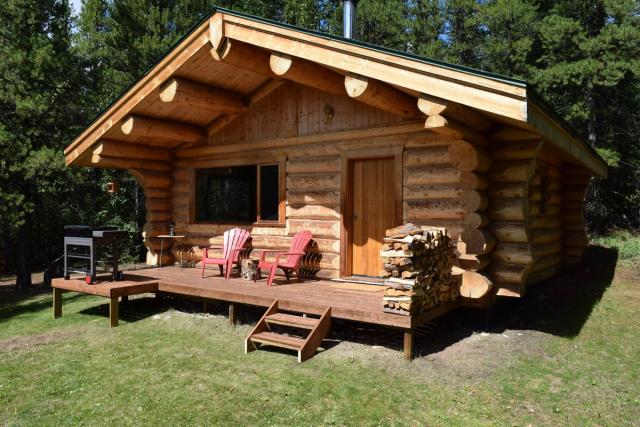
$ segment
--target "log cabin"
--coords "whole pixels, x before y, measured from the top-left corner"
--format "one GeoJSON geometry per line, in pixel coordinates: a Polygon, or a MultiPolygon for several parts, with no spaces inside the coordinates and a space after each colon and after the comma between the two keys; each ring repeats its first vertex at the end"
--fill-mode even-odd
{"type": "Polygon", "coordinates": [[[200,258],[200,245],[221,243],[222,232],[235,226],[250,229],[254,249],[285,249],[296,232],[309,229],[315,238],[303,263],[308,275],[326,279],[344,279],[382,275],[380,253],[385,230],[404,223],[445,227],[458,244],[459,262],[470,290],[478,280],[491,282],[486,291],[461,295],[472,305],[486,305],[497,296],[521,297],[528,287],[553,276],[563,264],[578,262],[587,243],[583,212],[585,191],[592,176],[606,176],[606,163],[523,81],[287,25],[216,7],[82,132],[65,150],[67,165],[125,169],[133,174],[144,190],[147,214],[143,233],[149,264],[170,263],[181,249],[175,245],[160,258],[158,235],[166,233],[172,221],[195,262],[200,258]]]}

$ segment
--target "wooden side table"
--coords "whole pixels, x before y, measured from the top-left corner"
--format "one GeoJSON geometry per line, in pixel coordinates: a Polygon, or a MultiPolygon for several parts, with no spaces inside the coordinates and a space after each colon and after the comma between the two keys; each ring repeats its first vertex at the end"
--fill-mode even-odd
{"type": "MultiPolygon", "coordinates": [[[[158,268],[159,270],[162,266],[163,244],[164,239],[171,239],[180,240],[186,237],[186,235],[170,235],[166,234],[168,235],[159,235],[155,237],[162,239],[161,240],[161,242],[160,257],[158,261],[158,268]]],[[[182,251],[180,251],[180,259],[179,268],[182,268],[182,251]]]]}

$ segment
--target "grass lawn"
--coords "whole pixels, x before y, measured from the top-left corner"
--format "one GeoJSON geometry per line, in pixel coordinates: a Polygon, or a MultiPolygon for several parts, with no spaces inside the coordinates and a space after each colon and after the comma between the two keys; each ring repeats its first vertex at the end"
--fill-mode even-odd
{"type": "Polygon", "coordinates": [[[638,327],[640,300],[640,261],[616,267],[614,279],[615,252],[593,247],[586,268],[537,287],[524,300],[504,302],[488,315],[461,311],[442,317],[417,337],[420,357],[408,364],[402,358],[399,333],[381,329],[363,329],[351,324],[336,323],[327,349],[301,365],[293,355],[269,350],[243,354],[243,340],[260,313],[252,308],[242,311],[240,327],[230,327],[221,307],[212,315],[196,314],[193,307],[175,300],[133,299],[123,311],[119,328],[108,328],[106,299],[65,293],[62,319],[52,320],[50,293],[19,296],[7,291],[0,294],[0,425],[119,424],[330,425],[634,425],[640,418],[640,331],[638,327]]]}

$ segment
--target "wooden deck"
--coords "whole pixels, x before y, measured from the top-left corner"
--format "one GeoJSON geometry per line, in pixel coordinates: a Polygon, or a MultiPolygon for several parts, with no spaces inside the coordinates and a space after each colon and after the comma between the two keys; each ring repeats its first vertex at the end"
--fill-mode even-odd
{"type": "Polygon", "coordinates": [[[62,291],[72,291],[102,296],[110,299],[110,317],[112,326],[117,325],[118,305],[118,298],[136,294],[161,292],[205,301],[210,300],[229,302],[230,322],[235,323],[238,305],[247,305],[269,307],[277,300],[279,309],[285,311],[321,315],[330,307],[331,317],[353,321],[399,328],[405,332],[405,356],[410,359],[413,345],[413,329],[459,306],[459,301],[438,307],[416,316],[406,316],[382,312],[382,303],[383,287],[378,286],[323,280],[307,280],[299,283],[294,280],[288,283],[282,278],[276,278],[272,287],[267,287],[265,278],[255,283],[237,278],[226,280],[215,270],[208,270],[205,278],[201,278],[199,269],[187,268],[166,267],[159,269],[154,268],[125,272],[125,281],[113,282],[98,277],[98,282],[90,286],[81,279],[54,279],[52,285],[54,289],[54,316],[59,317],[62,312],[60,295],[62,291]]]}
{"type": "Polygon", "coordinates": [[[205,278],[201,278],[199,269],[188,268],[164,267],[160,269],[152,268],[125,272],[125,281],[121,282],[98,281],[96,285],[88,285],[81,279],[70,280],[54,279],[52,286],[59,289],[103,296],[107,298],[156,291],[205,300],[216,300],[239,304],[268,307],[277,299],[282,310],[321,315],[327,307],[331,307],[332,317],[342,319],[405,329],[412,329],[458,306],[457,304],[446,305],[418,316],[407,316],[385,313],[382,309],[382,299],[383,287],[323,280],[306,280],[300,283],[293,280],[288,284],[283,278],[276,278],[272,287],[268,287],[264,279],[255,283],[237,278],[226,280],[218,274],[217,270],[208,270],[205,278]]]}

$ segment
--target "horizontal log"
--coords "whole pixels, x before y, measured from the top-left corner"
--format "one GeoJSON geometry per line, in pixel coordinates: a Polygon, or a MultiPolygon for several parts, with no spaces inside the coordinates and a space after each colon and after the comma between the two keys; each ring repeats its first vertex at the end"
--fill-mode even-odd
{"type": "Polygon", "coordinates": [[[294,234],[300,231],[306,230],[311,231],[314,237],[327,237],[340,238],[340,221],[316,220],[296,220],[292,219],[287,221],[287,234],[294,234]]]}
{"type": "Polygon", "coordinates": [[[128,158],[109,157],[101,155],[93,154],[90,161],[91,167],[121,169],[130,169],[145,170],[166,173],[172,171],[171,163],[154,160],[126,159],[128,158]]]}
{"type": "Polygon", "coordinates": [[[487,294],[493,285],[492,280],[486,275],[480,272],[470,271],[464,271],[462,274],[462,283],[460,289],[460,295],[463,297],[476,299],[481,298],[487,294]]]}
{"type": "Polygon", "coordinates": [[[498,242],[517,243],[524,243],[528,242],[528,237],[526,232],[524,222],[512,222],[492,221],[489,227],[492,234],[497,240],[498,242]]]}
{"type": "Polygon", "coordinates": [[[493,151],[492,154],[494,160],[521,160],[532,159],[537,156],[538,148],[541,143],[537,141],[526,141],[522,142],[512,142],[501,147],[493,151]]]}
{"type": "MultiPolygon", "coordinates": [[[[531,217],[529,221],[529,225],[531,229],[539,229],[556,228],[560,228],[562,225],[562,220],[558,217],[553,217],[542,216],[538,217],[531,217]]],[[[563,218],[564,221],[564,215],[563,218]]]]}
{"type": "Polygon", "coordinates": [[[145,216],[146,220],[146,221],[153,222],[170,222],[172,218],[172,213],[169,211],[147,211],[145,216]]]}
{"type": "Polygon", "coordinates": [[[451,165],[451,161],[449,155],[449,150],[447,145],[442,145],[438,146],[429,146],[417,149],[407,149],[404,153],[404,166],[423,166],[444,164],[447,165],[451,165]]]}
{"type": "Polygon", "coordinates": [[[270,56],[269,52],[252,45],[228,38],[224,38],[221,44],[212,48],[210,52],[213,59],[240,68],[248,70],[260,75],[267,76],[272,72],[269,64],[270,56]]]}
{"type": "Polygon", "coordinates": [[[498,242],[490,255],[491,259],[500,262],[515,264],[527,265],[533,261],[533,257],[530,252],[528,243],[510,243],[498,242]]]}
{"type": "Polygon", "coordinates": [[[483,149],[464,141],[456,141],[451,143],[448,149],[448,153],[452,164],[460,171],[465,171],[486,172],[489,168],[491,166],[492,160],[489,154],[483,149]]]}
{"type": "Polygon", "coordinates": [[[288,190],[287,195],[287,202],[292,205],[336,205],[340,203],[340,194],[338,190],[288,190]]]}
{"type": "Polygon", "coordinates": [[[473,255],[461,254],[457,259],[457,266],[465,270],[476,271],[485,269],[489,265],[491,261],[490,257],[486,255],[473,255]]]}
{"type": "Polygon", "coordinates": [[[563,257],[581,258],[584,251],[585,247],[565,247],[561,253],[563,257]]]}
{"type": "Polygon", "coordinates": [[[532,253],[535,258],[540,258],[545,257],[550,255],[559,254],[563,248],[563,244],[560,242],[551,242],[553,243],[537,244],[532,245],[532,253]]]}
{"type": "Polygon", "coordinates": [[[428,116],[423,127],[428,130],[444,138],[449,138],[457,140],[464,140],[481,147],[487,147],[488,141],[484,133],[473,129],[452,119],[447,119],[439,115],[435,115],[431,116],[428,116]]]}
{"type": "Polygon", "coordinates": [[[336,95],[344,95],[344,77],[336,72],[323,67],[317,64],[303,59],[297,58],[278,52],[272,52],[269,62],[271,71],[275,76],[287,79],[303,85],[336,95]]]}
{"type": "Polygon", "coordinates": [[[527,187],[526,183],[522,182],[515,183],[491,183],[487,191],[489,197],[496,198],[519,198],[527,196],[527,187]]]}
{"type": "Polygon", "coordinates": [[[171,151],[166,149],[128,142],[105,139],[101,139],[93,150],[93,154],[108,157],[127,158],[145,160],[150,161],[154,160],[168,162],[172,161],[172,155],[171,151]]]}
{"type": "Polygon", "coordinates": [[[420,167],[405,167],[403,176],[405,185],[423,185],[446,184],[455,184],[459,182],[461,173],[458,170],[450,166],[430,166],[428,167],[422,166],[420,167]]]}
{"type": "Polygon", "coordinates": [[[172,210],[172,204],[171,199],[161,199],[147,198],[145,201],[145,206],[147,211],[161,211],[168,212],[172,210]]]}
{"type": "MultiPolygon", "coordinates": [[[[558,270],[558,266],[554,266],[552,267],[547,267],[547,268],[529,272],[526,279],[527,283],[529,286],[537,284],[554,276],[558,270]]],[[[560,260],[560,258],[557,259],[560,260]]]]}
{"type": "Polygon", "coordinates": [[[542,191],[537,187],[529,187],[529,200],[533,202],[536,202],[541,200],[542,196],[542,191]]]}
{"type": "Polygon", "coordinates": [[[496,289],[496,296],[509,297],[519,298],[525,295],[526,288],[524,284],[519,283],[508,283],[502,282],[504,283],[495,282],[494,286],[496,289]]]}
{"type": "Polygon", "coordinates": [[[471,190],[466,190],[461,196],[462,204],[465,212],[481,212],[487,209],[488,203],[488,198],[484,192],[471,190]]]}
{"type": "Polygon", "coordinates": [[[463,193],[471,190],[464,190],[457,184],[436,184],[432,185],[412,186],[405,186],[403,189],[403,196],[404,200],[415,200],[438,199],[453,199],[462,197],[463,193]]]}
{"type": "Polygon", "coordinates": [[[290,159],[287,161],[286,168],[287,173],[315,173],[338,172],[340,171],[340,157],[336,156],[332,156],[328,157],[310,157],[306,158],[290,159]]]}
{"type": "Polygon", "coordinates": [[[557,179],[562,179],[563,175],[561,169],[549,165],[546,169],[546,176],[549,177],[557,179]]]}
{"type": "Polygon", "coordinates": [[[557,268],[561,263],[561,257],[557,254],[553,254],[551,255],[537,258],[531,267],[530,272],[533,273],[542,270],[557,268]]]}
{"type": "Polygon", "coordinates": [[[425,94],[419,94],[417,105],[419,110],[428,116],[440,115],[462,123],[470,127],[485,132],[491,125],[491,121],[479,113],[472,110],[457,103],[451,101],[425,94]]]}
{"type": "Polygon", "coordinates": [[[561,191],[563,187],[562,181],[552,178],[548,177],[546,181],[547,181],[547,188],[546,186],[547,191],[561,191]]]}
{"type": "Polygon", "coordinates": [[[491,199],[487,212],[489,217],[493,220],[502,221],[524,221],[524,208],[522,199],[491,199]]]}
{"type": "Polygon", "coordinates": [[[360,75],[352,73],[348,73],[344,78],[344,86],[349,97],[384,111],[403,117],[411,118],[420,116],[420,112],[416,104],[416,98],[401,91],[383,82],[360,75]]]}
{"type": "Polygon", "coordinates": [[[138,182],[145,191],[152,188],[159,189],[163,189],[170,190],[173,184],[173,179],[170,174],[166,174],[148,171],[131,170],[131,172],[134,176],[138,182]]]}
{"type": "Polygon", "coordinates": [[[486,227],[489,223],[489,217],[485,214],[474,212],[466,212],[463,221],[464,228],[469,228],[473,229],[486,227]]]}
{"type": "Polygon", "coordinates": [[[203,129],[193,125],[185,123],[139,116],[128,116],[122,121],[121,128],[122,132],[126,135],[136,136],[148,138],[160,138],[183,142],[196,142],[205,137],[206,135],[203,129]]]}
{"type": "Polygon", "coordinates": [[[194,170],[190,168],[181,168],[177,169],[174,169],[173,173],[173,177],[175,181],[184,181],[188,183],[190,182],[193,177],[194,173],[194,170]]]}
{"type": "MultiPolygon", "coordinates": [[[[546,200],[545,200],[548,205],[560,205],[562,201],[562,197],[560,193],[558,192],[550,192],[548,191],[546,195],[546,200]]],[[[531,200],[533,200],[532,197],[531,200]]]]}
{"type": "Polygon", "coordinates": [[[464,207],[460,199],[444,199],[440,200],[414,201],[404,201],[404,211],[406,216],[412,218],[418,218],[423,220],[436,219],[443,219],[462,220],[465,214],[464,207]]]}
{"type": "Polygon", "coordinates": [[[483,174],[472,172],[464,171],[460,173],[459,181],[463,188],[471,190],[486,190],[489,185],[489,181],[487,177],[483,174]]]}
{"type": "Polygon", "coordinates": [[[560,240],[562,236],[562,230],[558,228],[541,228],[539,229],[531,229],[532,243],[537,244],[552,243],[560,240]]]}
{"type": "Polygon", "coordinates": [[[172,194],[173,194],[171,190],[167,189],[155,188],[149,188],[144,191],[144,196],[147,198],[154,198],[167,199],[171,198],[172,194]]]}
{"type": "Polygon", "coordinates": [[[510,264],[499,262],[492,262],[489,269],[495,282],[516,283],[523,283],[525,278],[525,274],[528,268],[527,265],[510,264]]]}
{"type": "Polygon", "coordinates": [[[493,163],[489,172],[489,177],[491,181],[498,182],[529,182],[534,175],[536,164],[535,160],[518,160],[516,161],[501,161],[493,163]]]}
{"type": "Polygon", "coordinates": [[[490,252],[496,243],[495,239],[487,229],[465,229],[460,236],[457,245],[457,249],[461,254],[474,255],[482,255],[490,252]]]}
{"type": "Polygon", "coordinates": [[[287,189],[290,190],[318,190],[317,189],[332,190],[340,188],[340,175],[336,173],[317,173],[315,174],[288,174],[286,181],[287,189]]]}
{"type": "Polygon", "coordinates": [[[340,219],[339,206],[313,205],[304,205],[290,206],[290,205],[286,207],[286,214],[287,218],[306,219],[340,219]]]}
{"type": "Polygon", "coordinates": [[[242,95],[228,90],[189,80],[177,77],[173,77],[160,87],[159,92],[159,96],[162,102],[175,104],[176,107],[188,109],[201,109],[219,111],[223,111],[227,113],[242,113],[248,110],[247,106],[242,95]]]}
{"type": "Polygon", "coordinates": [[[509,126],[504,126],[504,127],[495,132],[491,136],[492,140],[499,141],[513,142],[532,141],[539,142],[541,138],[538,134],[527,131],[509,126]]]}

